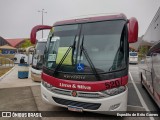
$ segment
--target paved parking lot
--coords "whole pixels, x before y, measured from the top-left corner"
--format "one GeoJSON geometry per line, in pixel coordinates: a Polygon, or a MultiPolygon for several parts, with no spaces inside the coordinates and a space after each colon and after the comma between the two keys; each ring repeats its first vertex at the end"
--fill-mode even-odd
{"type": "MultiPolygon", "coordinates": [[[[47,113],[51,113],[52,114],[56,117],[52,117],[34,118],[35,120],[46,120],[51,119],[62,120],[66,119],[70,120],[75,119],[85,120],[92,119],[97,120],[102,119],[107,120],[133,120],[137,119],[137,120],[141,119],[148,120],[156,120],[160,119],[156,117],[155,118],[151,117],[120,117],[110,116],[92,113],[84,112],[85,113],[70,112],[65,108],[63,108],[51,105],[42,101],[40,93],[40,83],[36,83],[31,80],[30,78],[28,79],[20,79],[14,80],[13,78],[18,76],[13,73],[17,69],[16,67],[13,71],[8,74],[5,78],[0,81],[0,97],[1,95],[0,104],[0,111],[21,111],[19,112],[26,111],[51,111],[47,113]]],[[[147,110],[158,111],[158,108],[154,103],[145,90],[141,88],[139,76],[138,78],[138,69],[137,65],[130,65],[130,74],[131,76],[129,80],[128,86],[129,90],[128,103],[128,108],[127,106],[128,111],[145,111],[147,110]],[[136,85],[137,89],[135,87],[136,85]]],[[[17,120],[18,118],[4,118],[9,120],[13,119],[17,120]]],[[[30,119],[32,120],[33,118],[22,118],[26,120],[30,119]]]]}
{"type": "Polygon", "coordinates": [[[32,81],[30,75],[30,71],[29,74],[29,78],[27,79],[19,79],[18,76],[18,65],[14,65],[16,66],[8,73],[0,78],[0,88],[9,88],[18,87],[29,86],[40,85],[40,83],[36,82],[34,82],[32,81]]]}

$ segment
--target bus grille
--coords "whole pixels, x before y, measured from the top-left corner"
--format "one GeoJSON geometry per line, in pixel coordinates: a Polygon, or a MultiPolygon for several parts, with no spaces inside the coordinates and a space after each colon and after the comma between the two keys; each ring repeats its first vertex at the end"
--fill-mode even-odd
{"type": "Polygon", "coordinates": [[[65,90],[54,88],[56,89],[52,89],[52,92],[58,94],[64,95],[71,96],[71,92],[67,90],[65,90]]]}
{"type": "Polygon", "coordinates": [[[83,109],[96,110],[102,105],[99,103],[93,103],[81,102],[69,100],[59,98],[53,97],[52,97],[55,102],[59,104],[68,106],[69,105],[78,107],[82,107],[83,109]]]}
{"type": "MultiPolygon", "coordinates": [[[[99,98],[103,98],[108,96],[106,95],[105,95],[99,92],[85,92],[77,91],[78,95],[77,93],[77,97],[88,98],[97,98],[95,99],[99,98]]],[[[57,94],[59,94],[68,96],[72,96],[71,93],[73,92],[71,90],[67,90],[56,88],[54,88],[50,91],[57,94]]]]}

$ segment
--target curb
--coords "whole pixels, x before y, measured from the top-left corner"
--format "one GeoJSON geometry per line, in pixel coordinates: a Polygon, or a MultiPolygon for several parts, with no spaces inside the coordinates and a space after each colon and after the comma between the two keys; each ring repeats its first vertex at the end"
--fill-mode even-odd
{"type": "Polygon", "coordinates": [[[14,68],[15,70],[15,65],[13,68],[6,73],[0,77],[0,81],[7,75],[12,71],[13,71],[14,68]]]}

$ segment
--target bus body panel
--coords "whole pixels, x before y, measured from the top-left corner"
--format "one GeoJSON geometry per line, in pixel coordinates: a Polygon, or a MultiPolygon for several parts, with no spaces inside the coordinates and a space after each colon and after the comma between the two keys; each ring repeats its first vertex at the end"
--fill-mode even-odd
{"type": "Polygon", "coordinates": [[[142,84],[146,89],[152,97],[155,102],[156,102],[160,109],[160,40],[160,33],[159,35],[160,29],[159,25],[160,23],[160,7],[156,14],[146,32],[142,40],[148,42],[150,45],[151,46],[144,59],[142,60],[141,61],[139,65],[139,72],[142,83],[142,84]]]}
{"type": "Polygon", "coordinates": [[[120,19],[127,20],[126,16],[123,14],[108,14],[110,15],[105,15],[101,16],[103,15],[97,16],[95,18],[95,14],[93,17],[93,15],[85,17],[86,18],[82,17],[73,19],[61,21],[56,22],[53,26],[63,25],[67,24],[65,25],[72,24],[76,24],[90,22],[102,21],[107,20],[116,20],[120,19]]]}
{"type": "Polygon", "coordinates": [[[98,81],[93,82],[85,81],[80,81],[72,80],[72,81],[56,78],[48,75],[44,73],[42,73],[42,77],[43,81],[44,81],[54,86],[54,87],[58,87],[59,88],[71,90],[86,91],[94,92],[97,91],[101,91],[114,88],[121,86],[125,86],[128,82],[128,76],[125,76],[121,78],[117,78],[108,80],[98,81]],[[119,84],[116,84],[117,83],[119,84]]]}
{"type": "Polygon", "coordinates": [[[153,68],[152,72],[153,70],[153,84],[154,90],[153,97],[154,95],[157,102],[157,103],[160,107],[160,49],[159,49],[154,52],[153,53],[152,58],[153,68]]]}

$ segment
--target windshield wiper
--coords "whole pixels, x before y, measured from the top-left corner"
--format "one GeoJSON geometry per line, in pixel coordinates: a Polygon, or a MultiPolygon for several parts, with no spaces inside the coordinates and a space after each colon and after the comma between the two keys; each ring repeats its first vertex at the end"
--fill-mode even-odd
{"type": "Polygon", "coordinates": [[[74,53],[76,43],[76,39],[77,35],[76,34],[74,40],[73,45],[69,46],[69,47],[64,55],[59,63],[56,67],[53,74],[54,76],[56,74],[64,61],[72,48],[74,53]]]}
{"type": "Polygon", "coordinates": [[[82,55],[82,51],[83,52],[92,70],[94,74],[98,81],[99,80],[101,79],[98,73],[97,72],[96,68],[95,67],[88,54],[83,45],[84,41],[84,36],[83,34],[82,42],[80,48],[81,49],[80,54],[80,59],[82,55]]]}

